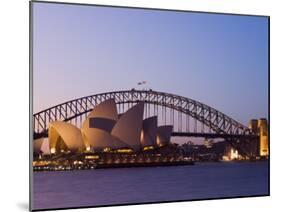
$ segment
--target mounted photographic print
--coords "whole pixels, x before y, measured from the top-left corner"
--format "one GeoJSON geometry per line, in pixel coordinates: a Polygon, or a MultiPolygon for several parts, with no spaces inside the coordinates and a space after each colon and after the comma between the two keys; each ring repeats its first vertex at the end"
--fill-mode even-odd
{"type": "Polygon", "coordinates": [[[183,201],[261,196],[269,196],[269,16],[224,14],[201,12],[80,4],[30,1],[30,192],[30,210],[61,209],[183,201]]]}

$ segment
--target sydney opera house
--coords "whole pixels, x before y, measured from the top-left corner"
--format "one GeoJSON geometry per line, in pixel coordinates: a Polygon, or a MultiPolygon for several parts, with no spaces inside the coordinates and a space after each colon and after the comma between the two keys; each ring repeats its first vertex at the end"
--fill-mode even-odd
{"type": "Polygon", "coordinates": [[[157,149],[157,148],[169,145],[173,127],[169,125],[165,126],[157,126],[157,116],[153,116],[143,120],[144,108],[144,103],[140,102],[132,107],[122,114],[118,114],[116,104],[114,99],[109,99],[94,107],[82,124],[81,129],[69,123],[61,121],[57,121],[49,123],[48,138],[35,140],[33,145],[34,149],[34,153],[41,154],[54,154],[64,152],[80,153],[87,152],[121,152],[119,153],[141,152],[145,150],[157,149]]]}

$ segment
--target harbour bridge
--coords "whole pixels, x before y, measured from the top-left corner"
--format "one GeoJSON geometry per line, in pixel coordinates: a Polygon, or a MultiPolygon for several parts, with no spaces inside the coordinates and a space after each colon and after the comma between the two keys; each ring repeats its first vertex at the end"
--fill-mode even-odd
{"type": "Polygon", "coordinates": [[[97,94],[83,97],[62,103],[39,112],[33,115],[33,137],[36,139],[48,136],[48,124],[53,121],[63,121],[68,122],[80,127],[90,111],[97,105],[102,102],[109,99],[115,99],[118,113],[122,114],[131,107],[140,102],[145,102],[144,114],[144,118],[152,116],[158,116],[158,125],[173,125],[173,131],[172,136],[179,137],[192,137],[215,138],[222,138],[228,141],[233,145],[238,143],[242,144],[244,150],[253,140],[258,140],[258,135],[254,133],[247,127],[230,117],[212,107],[198,101],[178,95],[151,90],[138,90],[132,89],[130,90],[116,91],[97,94]]]}

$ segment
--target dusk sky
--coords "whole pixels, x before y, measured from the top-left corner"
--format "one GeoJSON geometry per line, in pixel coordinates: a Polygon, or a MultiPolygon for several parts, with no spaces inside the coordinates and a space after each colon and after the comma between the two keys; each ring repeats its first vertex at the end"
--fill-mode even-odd
{"type": "Polygon", "coordinates": [[[63,102],[84,96],[111,91],[138,88],[137,83],[144,80],[148,82],[145,88],[176,94],[197,100],[215,108],[247,126],[250,118],[268,117],[268,20],[264,17],[242,16],[166,11],[89,6],[41,3],[34,2],[34,41],[33,45],[34,79],[34,113],[63,102]]]}

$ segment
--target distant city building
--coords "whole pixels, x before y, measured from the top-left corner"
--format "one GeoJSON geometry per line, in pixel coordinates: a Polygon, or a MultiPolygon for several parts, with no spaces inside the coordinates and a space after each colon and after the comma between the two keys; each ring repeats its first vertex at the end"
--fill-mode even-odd
{"type": "Polygon", "coordinates": [[[192,146],[195,144],[191,141],[189,141],[188,140],[187,145],[192,146]]]}
{"type": "Polygon", "coordinates": [[[239,154],[238,150],[230,146],[228,146],[225,151],[225,153],[222,158],[224,161],[239,160],[243,159],[243,157],[239,154]]]}
{"type": "Polygon", "coordinates": [[[259,150],[259,155],[262,156],[268,156],[269,152],[268,151],[268,124],[266,119],[264,118],[258,119],[260,120],[254,119],[250,120],[249,125],[249,129],[251,129],[253,133],[259,135],[259,140],[258,144],[259,150]]]}
{"type": "Polygon", "coordinates": [[[204,146],[207,148],[212,148],[213,144],[213,140],[205,139],[204,142],[204,146]]]}
{"type": "Polygon", "coordinates": [[[258,120],[256,119],[251,119],[249,123],[249,129],[253,130],[252,131],[252,132],[257,133],[258,133],[258,120]]]}
{"type": "Polygon", "coordinates": [[[267,120],[263,118],[258,120],[258,125],[260,140],[260,156],[268,156],[269,152],[268,141],[268,127],[267,120]]]}

